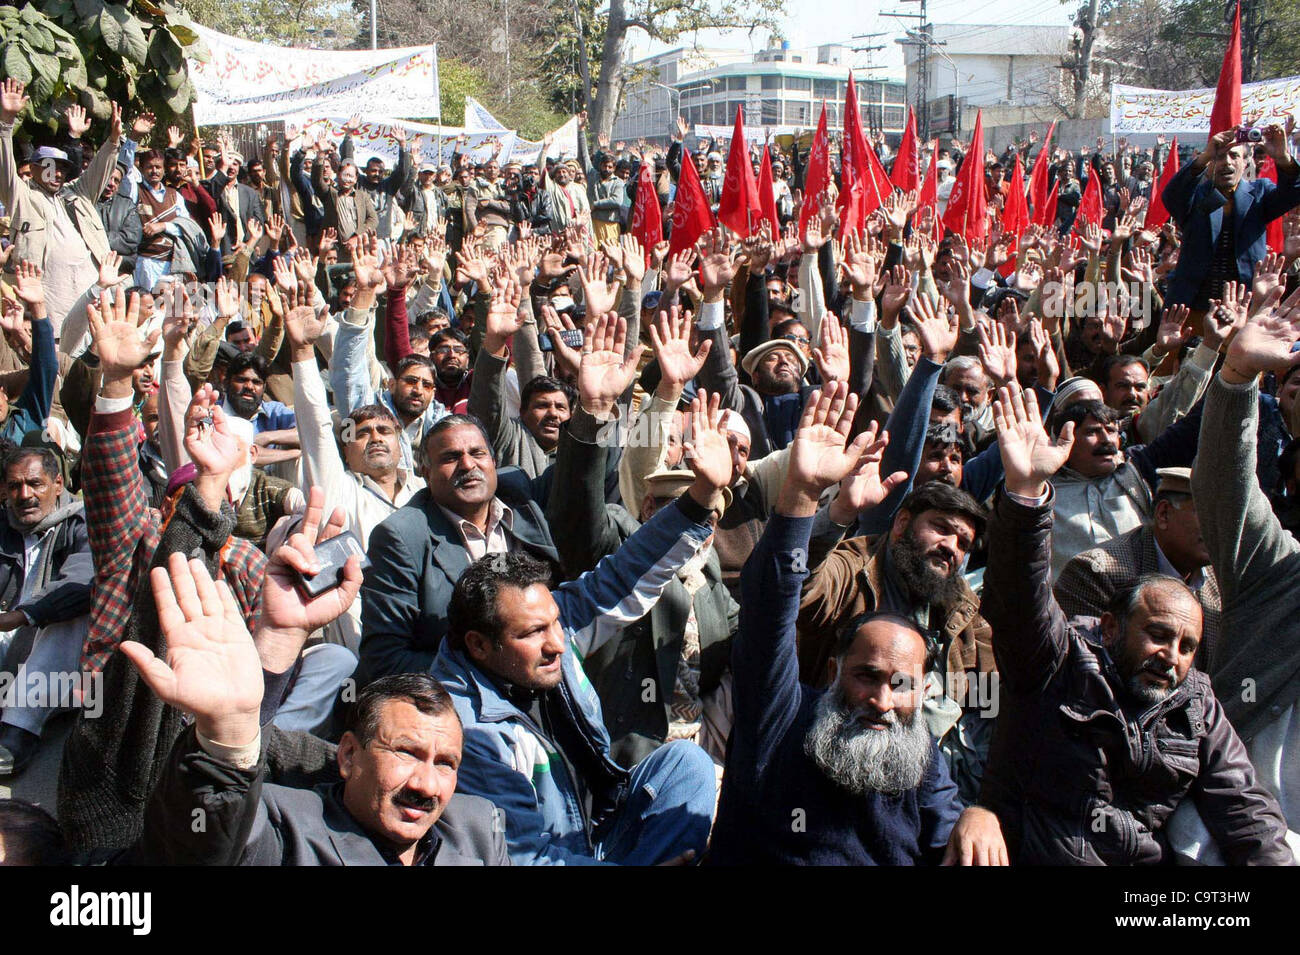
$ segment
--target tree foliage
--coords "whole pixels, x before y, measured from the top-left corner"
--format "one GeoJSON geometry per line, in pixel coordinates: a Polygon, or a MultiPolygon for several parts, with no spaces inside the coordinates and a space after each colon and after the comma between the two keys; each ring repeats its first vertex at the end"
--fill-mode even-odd
{"type": "Polygon", "coordinates": [[[334,3],[321,3],[315,0],[190,0],[177,0],[179,7],[197,22],[219,32],[252,40],[286,46],[311,46],[329,48],[343,48],[353,45],[359,30],[356,18],[347,6],[334,3]]]}
{"type": "Polygon", "coordinates": [[[206,59],[207,52],[192,28],[192,22],[163,0],[128,0],[119,4],[100,0],[51,0],[40,5],[0,6],[0,71],[25,83],[31,100],[26,117],[56,130],[63,108],[78,101],[99,121],[108,119],[113,101],[131,108],[152,110],[164,120],[176,119],[188,110],[196,94],[187,74],[186,57],[206,59]]]}

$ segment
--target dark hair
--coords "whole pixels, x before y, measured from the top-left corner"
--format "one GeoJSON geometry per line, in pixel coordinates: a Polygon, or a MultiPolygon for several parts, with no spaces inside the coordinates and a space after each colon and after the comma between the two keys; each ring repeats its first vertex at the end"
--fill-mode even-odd
{"type": "Polygon", "coordinates": [[[792,334],[791,330],[796,326],[801,326],[807,331],[807,326],[800,318],[791,318],[780,321],[771,328],[771,339],[778,339],[783,338],[787,335],[792,334]]]}
{"type": "Polygon", "coordinates": [[[7,453],[3,459],[3,472],[7,481],[9,472],[15,465],[32,458],[39,459],[43,472],[52,481],[61,476],[60,463],[56,454],[50,448],[42,446],[20,446],[7,453]]]}
{"type": "Polygon", "coordinates": [[[264,383],[271,375],[271,366],[269,361],[262,355],[255,352],[242,352],[233,358],[232,358],[226,372],[227,380],[233,379],[247,370],[253,370],[264,383]]]}
{"type": "Polygon", "coordinates": [[[1121,353],[1105,356],[1098,364],[1096,370],[1096,381],[1104,390],[1109,384],[1111,375],[1116,368],[1125,368],[1133,364],[1141,365],[1146,372],[1150,375],[1150,364],[1140,356],[1121,353]]]}
{"type": "Polygon", "coordinates": [[[1300,438],[1293,438],[1287,445],[1279,459],[1281,486],[1285,490],[1285,482],[1294,479],[1297,457],[1300,457],[1300,438]]]}
{"type": "Polygon", "coordinates": [[[939,411],[945,416],[961,408],[961,401],[957,392],[949,386],[940,384],[935,386],[932,402],[932,411],[939,411]]]}
{"type": "Polygon", "coordinates": [[[495,449],[484,425],[477,416],[469,414],[449,414],[440,419],[426,432],[421,445],[421,456],[427,460],[427,452],[428,446],[435,437],[454,427],[469,426],[477,428],[483,438],[485,443],[495,463],[496,457],[495,449]]]}
{"type": "Polygon", "coordinates": [[[21,799],[5,798],[0,800],[0,834],[6,851],[5,862],[9,865],[56,865],[66,863],[68,854],[64,833],[54,816],[38,805],[21,799]]]}
{"type": "Polygon", "coordinates": [[[468,338],[461,330],[451,327],[441,329],[430,337],[430,348],[431,350],[449,340],[464,345],[468,348],[468,338]]]}
{"type": "Polygon", "coordinates": [[[394,377],[400,376],[412,367],[418,366],[426,370],[436,378],[436,369],[430,357],[413,353],[405,356],[397,362],[394,371],[394,377]]]}
{"type": "Polygon", "coordinates": [[[450,322],[450,316],[443,308],[435,307],[422,312],[417,318],[416,323],[420,325],[425,324],[434,318],[443,318],[450,322]]]}
{"type": "Polygon", "coordinates": [[[965,491],[943,482],[929,481],[911,491],[899,505],[899,510],[905,510],[915,516],[931,510],[963,516],[974,524],[976,540],[982,535],[989,515],[986,508],[965,491]]]}
{"type": "Polygon", "coordinates": [[[426,329],[422,326],[414,325],[416,326],[408,326],[408,339],[413,346],[421,342],[429,342],[430,336],[426,329]]]}
{"type": "Polygon", "coordinates": [[[401,424],[393,413],[384,405],[380,403],[373,403],[357,407],[344,417],[345,422],[350,420],[354,426],[358,426],[368,420],[377,419],[387,420],[393,424],[400,430],[401,424]]]}
{"type": "Polygon", "coordinates": [[[1096,399],[1085,399],[1073,403],[1062,409],[1054,409],[1049,418],[1047,431],[1054,436],[1059,435],[1065,423],[1072,422],[1079,428],[1087,418],[1093,418],[1103,424],[1114,424],[1120,417],[1118,412],[1096,399]]]}
{"type": "Polygon", "coordinates": [[[465,635],[471,632],[481,633],[499,643],[501,622],[498,614],[497,599],[501,587],[524,589],[539,584],[549,588],[552,580],[551,570],[546,564],[522,551],[503,554],[490,554],[474,562],[457,581],[447,610],[448,628],[446,638],[453,649],[465,651],[465,635]]]}
{"type": "MultiPolygon", "coordinates": [[[[778,299],[769,297],[768,307],[769,317],[774,313],[784,313],[793,316],[797,315],[793,308],[785,302],[778,299]]],[[[782,319],[780,324],[784,324],[791,319],[782,319]]]]}
{"type": "Polygon", "coordinates": [[[412,672],[386,676],[371,683],[361,690],[355,702],[347,708],[343,730],[352,732],[364,747],[375,737],[379,725],[379,713],[382,705],[390,701],[409,702],[425,715],[437,717],[450,713],[460,722],[452,698],[443,685],[427,673],[412,672]]]}
{"type": "Polygon", "coordinates": [[[136,158],[138,163],[142,167],[154,159],[158,159],[164,161],[171,159],[182,158],[179,150],[169,148],[163,152],[157,149],[150,149],[138,154],[136,158]],[[177,154],[175,156],[171,155],[173,153],[177,154]]]}
{"type": "Polygon", "coordinates": [[[577,390],[570,384],[552,376],[540,375],[532,379],[523,386],[520,395],[520,410],[526,410],[535,395],[559,392],[563,394],[571,411],[576,407],[578,398],[577,390]]]}
{"type": "Polygon", "coordinates": [[[876,621],[889,622],[915,633],[920,637],[925,648],[924,672],[929,672],[937,663],[940,651],[938,643],[932,639],[910,618],[894,612],[877,610],[868,610],[857,615],[839,627],[836,633],[835,656],[842,660],[851,647],[858,632],[865,626],[876,621]]]}
{"type": "Polygon", "coordinates": [[[923,445],[928,446],[956,447],[962,452],[964,458],[967,449],[965,436],[961,430],[951,422],[946,421],[928,424],[923,445]]]}

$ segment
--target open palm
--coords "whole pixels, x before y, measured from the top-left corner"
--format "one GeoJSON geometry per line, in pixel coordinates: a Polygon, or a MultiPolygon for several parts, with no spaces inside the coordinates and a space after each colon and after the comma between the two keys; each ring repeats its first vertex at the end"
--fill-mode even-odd
{"type": "Polygon", "coordinates": [[[809,399],[792,443],[786,479],[804,487],[821,490],[839,482],[857,467],[871,436],[866,431],[850,443],[848,438],[857,406],[857,395],[850,393],[847,382],[838,381],[813,394],[809,399]]]}
{"type": "Polygon", "coordinates": [[[1004,466],[1006,486],[1010,492],[1032,497],[1042,496],[1044,484],[1066,463],[1073,445],[1074,422],[1066,422],[1056,439],[1049,436],[1044,427],[1033,391],[1024,392],[1004,387],[999,389],[999,397],[994,404],[994,417],[1000,451],[1004,466]]]}

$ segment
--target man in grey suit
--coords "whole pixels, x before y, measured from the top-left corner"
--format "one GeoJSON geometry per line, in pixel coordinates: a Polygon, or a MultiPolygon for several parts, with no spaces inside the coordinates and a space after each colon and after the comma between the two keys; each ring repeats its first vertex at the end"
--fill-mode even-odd
{"type": "MultiPolygon", "coordinates": [[[[361,582],[359,557],[350,557],[340,586],[310,599],[268,574],[257,638],[250,636],[226,584],[213,581],[202,564],[173,553],[167,567],[152,570],[152,583],[167,647],[166,662],[142,644],[125,640],[122,648],[160,699],[193,715],[195,721],[178,740],[148,805],[139,858],[150,864],[283,865],[506,865],[505,824],[487,800],[454,795],[464,736],[451,699],[441,685],[425,674],[404,674],[377,681],[357,696],[336,754],[339,777],[307,789],[268,783],[261,713],[266,675],[257,649],[269,641],[294,646],[310,632],[347,610],[361,582]]],[[[294,569],[312,572],[315,554],[295,553],[294,569]]]]}

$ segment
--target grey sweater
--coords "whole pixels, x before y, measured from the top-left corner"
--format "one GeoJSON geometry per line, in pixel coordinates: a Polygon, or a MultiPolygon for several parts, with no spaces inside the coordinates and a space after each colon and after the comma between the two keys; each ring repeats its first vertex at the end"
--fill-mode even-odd
{"type": "Polygon", "coordinates": [[[1211,675],[1215,693],[1242,739],[1248,742],[1267,725],[1281,717],[1300,695],[1300,544],[1280,525],[1255,475],[1259,396],[1256,384],[1229,386],[1217,374],[1208,389],[1201,429],[1200,448],[1214,450],[1198,457],[1191,484],[1202,531],[1222,593],[1221,632],[1211,675]]]}

